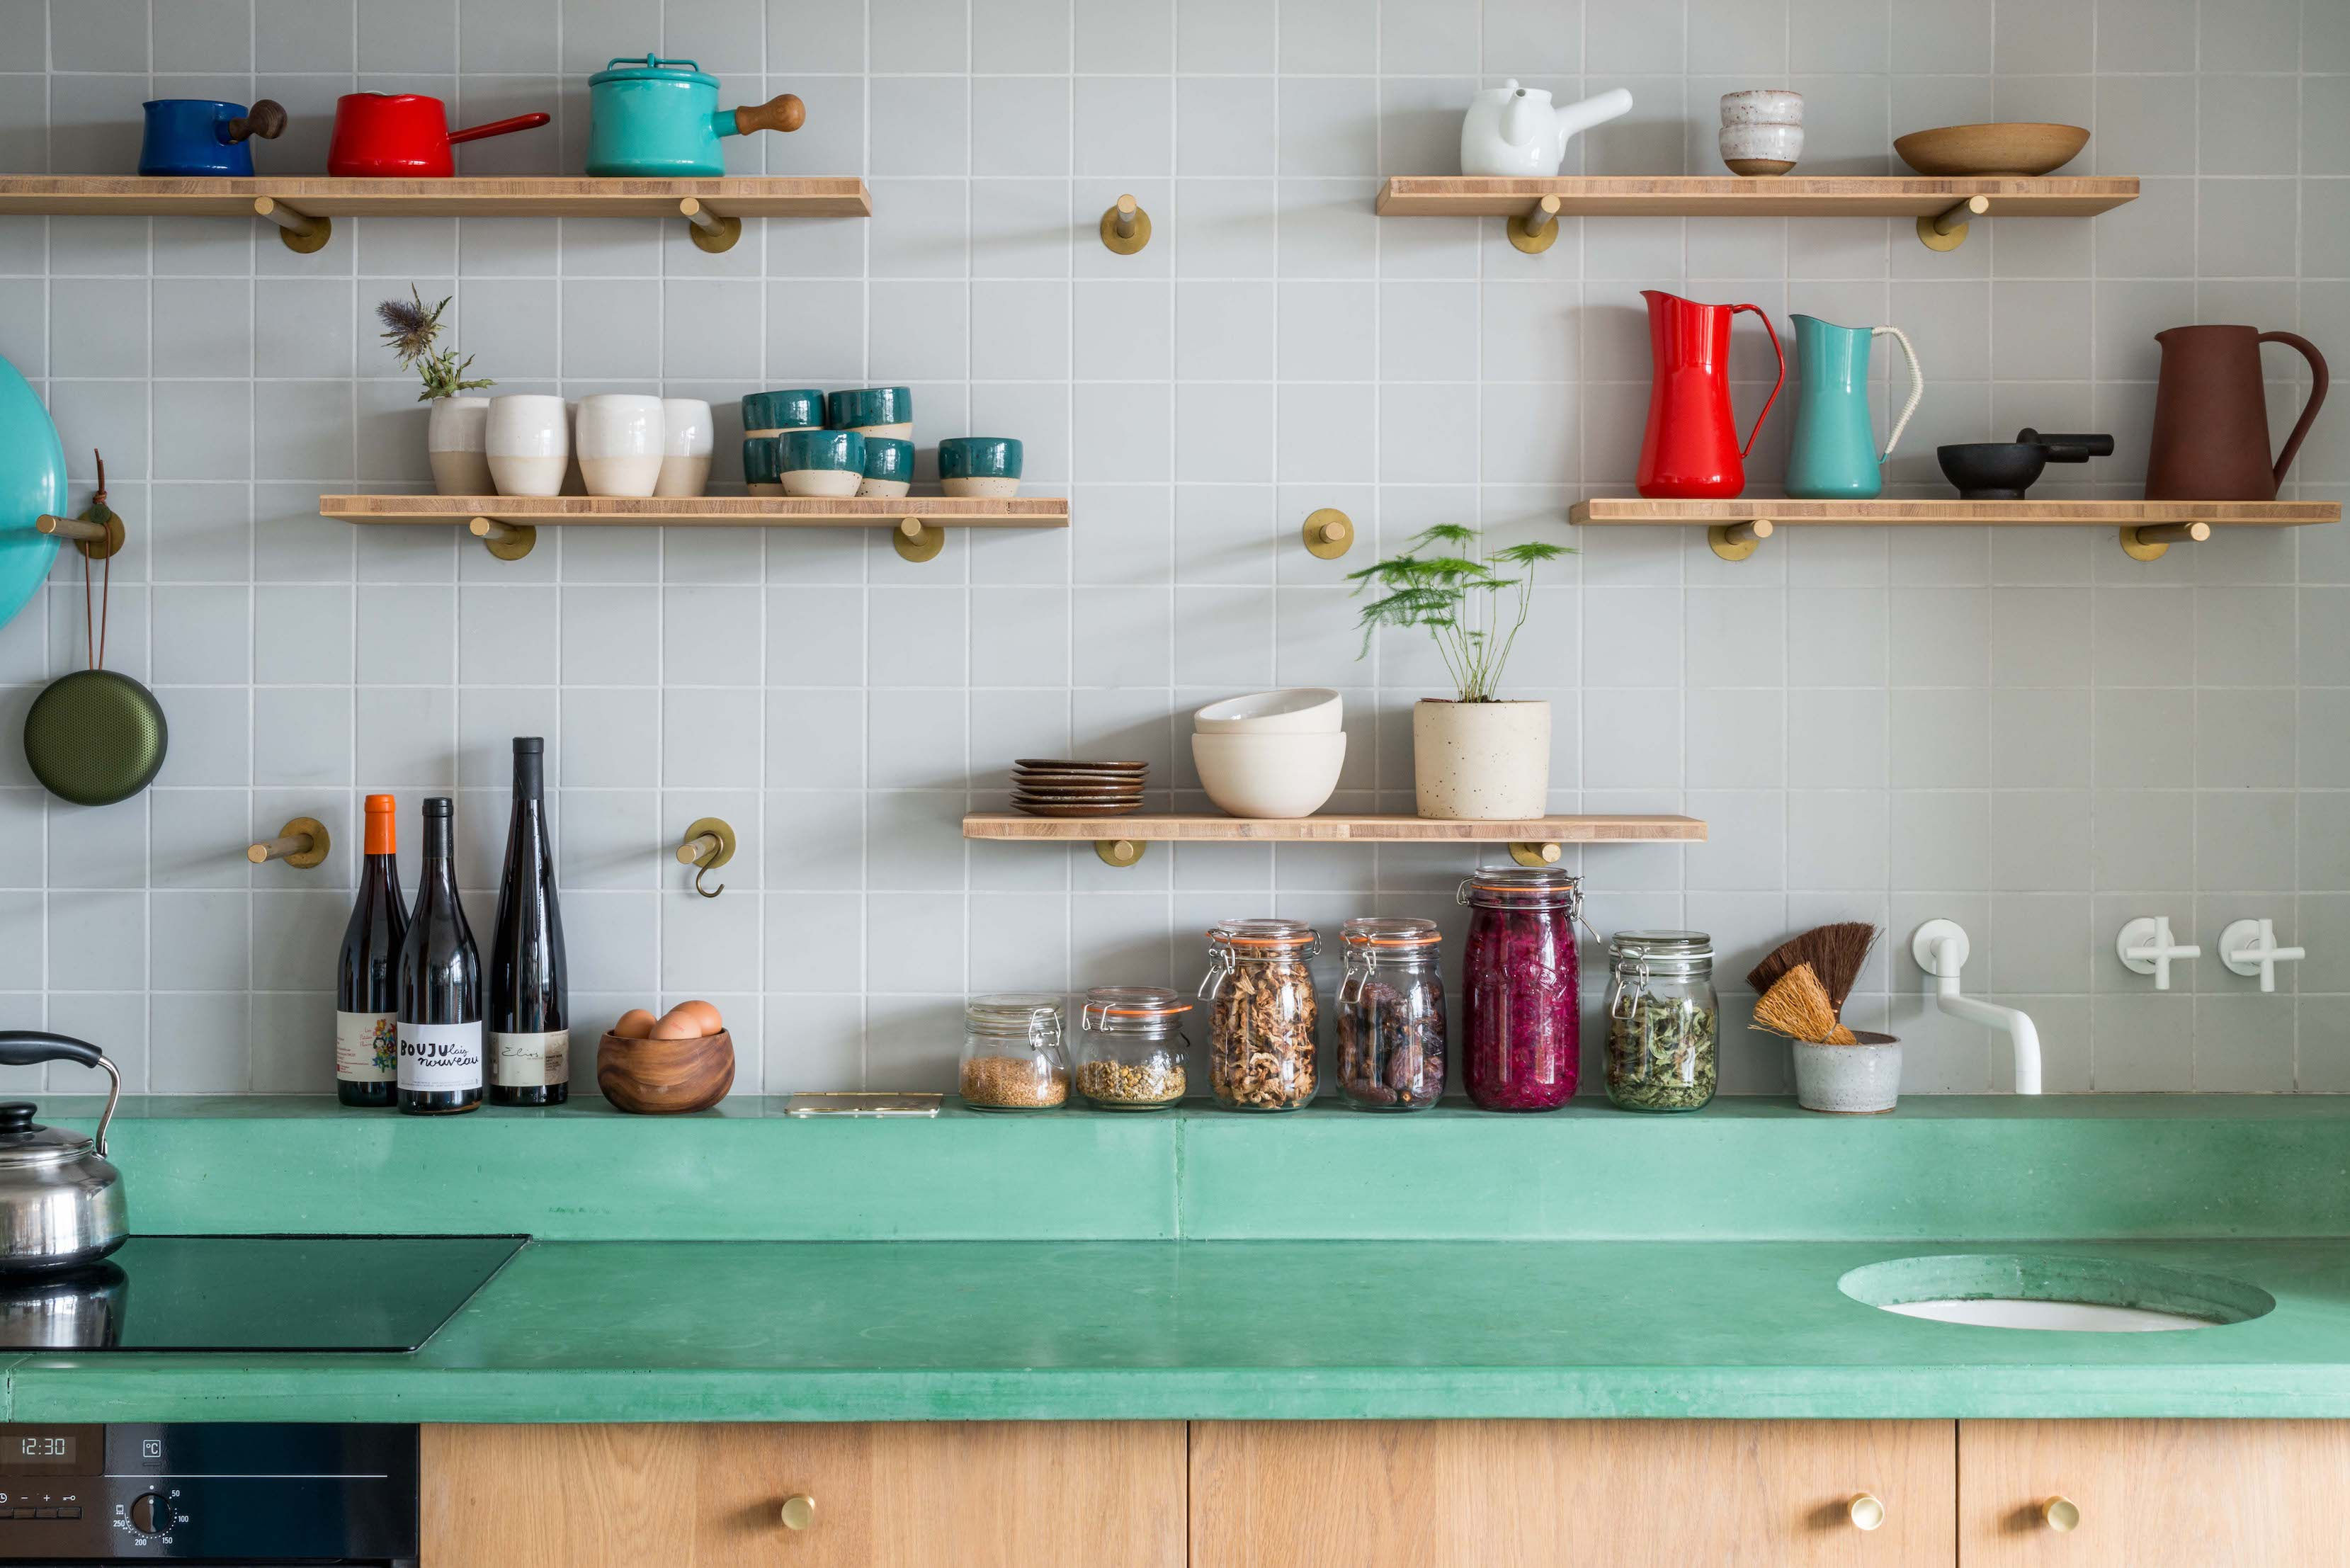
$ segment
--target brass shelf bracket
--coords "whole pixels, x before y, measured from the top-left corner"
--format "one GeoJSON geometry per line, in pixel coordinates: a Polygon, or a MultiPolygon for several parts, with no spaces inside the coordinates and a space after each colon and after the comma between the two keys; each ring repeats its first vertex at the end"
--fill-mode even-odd
{"type": "Polygon", "coordinates": [[[1508,851],[1513,861],[1520,866],[1535,869],[1556,865],[1563,857],[1563,847],[1558,842],[1513,842],[1508,845],[1508,851]]]}
{"type": "Polygon", "coordinates": [[[2125,525],[2118,530],[2121,547],[2133,558],[2143,562],[2161,559],[2172,543],[2199,543],[2208,541],[2211,534],[2210,524],[2201,521],[2125,525]]]}
{"type": "Polygon", "coordinates": [[[312,869],[322,864],[330,854],[331,841],[328,830],[318,819],[305,816],[290,819],[282,826],[279,836],[248,845],[245,855],[252,865],[261,865],[274,859],[298,869],[312,869]]]}
{"type": "Polygon", "coordinates": [[[1102,244],[1118,254],[1133,254],[1143,249],[1150,241],[1152,231],[1150,218],[1130,193],[1124,193],[1101,215],[1100,229],[1102,244]]]}
{"type": "Polygon", "coordinates": [[[704,253],[721,254],[730,250],[739,240],[742,229],[740,218],[712,212],[699,197],[682,197],[679,202],[681,215],[687,220],[692,243],[704,253]]]}
{"type": "Polygon", "coordinates": [[[490,554],[500,560],[517,561],[528,556],[535,547],[536,529],[534,525],[506,523],[484,516],[474,516],[468,523],[469,533],[484,540],[490,554]]]}
{"type": "Polygon", "coordinates": [[[1974,194],[1938,214],[1918,217],[1916,221],[1917,236],[1928,248],[1939,252],[1954,250],[1963,244],[1972,221],[1988,213],[1991,204],[1990,198],[1974,194]]]}
{"type": "Polygon", "coordinates": [[[1142,858],[1146,846],[1143,841],[1133,839],[1104,839],[1095,841],[1095,849],[1097,856],[1104,863],[1114,867],[1123,868],[1134,866],[1142,858]]]}
{"type": "Polygon", "coordinates": [[[721,818],[698,819],[688,827],[685,839],[674,851],[679,864],[696,867],[693,889],[705,898],[713,898],[723,893],[724,885],[706,889],[702,885],[703,874],[729,863],[737,849],[737,838],[733,826],[721,818]]]}
{"type": "Polygon", "coordinates": [[[1562,208],[1561,199],[1556,194],[1544,194],[1523,213],[1512,216],[1506,222],[1506,232],[1511,244],[1521,252],[1532,254],[1544,253],[1555,243],[1559,233],[1558,216],[1562,208]]]}
{"type": "Polygon", "coordinates": [[[1347,554],[1355,541],[1356,530],[1349,516],[1342,511],[1333,508],[1320,508],[1310,514],[1303,525],[1301,535],[1305,546],[1311,555],[1322,559],[1337,559],[1347,554]]]}
{"type": "Polygon", "coordinates": [[[902,519],[891,532],[893,547],[902,559],[917,563],[931,561],[941,552],[945,540],[945,529],[936,524],[927,524],[918,518],[910,516],[902,519]]]}
{"type": "Polygon", "coordinates": [[[1721,559],[1733,562],[1743,561],[1752,555],[1762,540],[1769,538],[1775,531],[1773,523],[1767,518],[1709,526],[1708,538],[1711,549],[1721,559]]]}
{"type": "Polygon", "coordinates": [[[328,244],[332,233],[332,223],[329,217],[307,213],[288,205],[280,198],[261,195],[254,200],[254,213],[277,226],[278,236],[287,248],[300,254],[313,254],[328,244]]]}

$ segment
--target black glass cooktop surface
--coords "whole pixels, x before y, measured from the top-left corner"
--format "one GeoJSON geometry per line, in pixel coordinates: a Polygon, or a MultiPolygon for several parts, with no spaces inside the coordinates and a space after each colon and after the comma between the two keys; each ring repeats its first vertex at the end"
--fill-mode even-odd
{"type": "Polygon", "coordinates": [[[0,1351],[337,1352],[400,1353],[416,1350],[524,1245],[526,1237],[174,1236],[133,1238],[95,1268],[41,1280],[0,1279],[0,1351]]]}

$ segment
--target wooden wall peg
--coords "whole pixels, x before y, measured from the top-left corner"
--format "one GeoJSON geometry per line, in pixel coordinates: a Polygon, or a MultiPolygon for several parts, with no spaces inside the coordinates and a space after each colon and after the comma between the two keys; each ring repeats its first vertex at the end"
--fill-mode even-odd
{"type": "Polygon", "coordinates": [[[332,232],[331,218],[306,213],[286,204],[282,199],[266,196],[255,198],[254,210],[256,215],[276,224],[281,241],[290,249],[301,254],[312,254],[323,248],[330,240],[332,232]]]}
{"type": "Polygon", "coordinates": [[[2151,524],[2123,526],[2118,530],[2122,547],[2134,560],[2151,561],[2161,558],[2172,543],[2199,543],[2208,541],[2211,534],[2210,524],[2200,520],[2182,523],[2151,524]]]}
{"type": "Polygon", "coordinates": [[[279,836],[247,846],[246,857],[251,864],[260,865],[275,859],[299,869],[313,869],[327,860],[332,845],[328,829],[316,818],[297,817],[284,823],[279,836]]]}
{"type": "Polygon", "coordinates": [[[1562,207],[1561,198],[1554,194],[1544,194],[1523,213],[1509,218],[1506,225],[1509,240],[1514,247],[1526,254],[1540,254],[1552,247],[1559,234],[1558,215],[1562,207]]]}
{"type": "Polygon", "coordinates": [[[509,561],[519,560],[530,554],[536,544],[536,527],[528,524],[504,523],[484,516],[474,516],[468,523],[469,532],[484,540],[490,553],[498,559],[509,561]]]}
{"type": "Polygon", "coordinates": [[[1928,248],[1939,252],[1953,250],[1964,242],[1971,221],[1989,213],[1990,198],[1974,194],[1938,214],[1919,217],[1915,221],[1918,237],[1928,248]]]}
{"type": "Polygon", "coordinates": [[[1709,526],[1708,533],[1710,546],[1718,556],[1728,561],[1742,561],[1752,556],[1761,541],[1772,536],[1775,525],[1768,519],[1759,519],[1709,526]]]}
{"type": "Polygon", "coordinates": [[[1124,193],[1101,215],[1100,231],[1103,244],[1118,254],[1132,254],[1138,253],[1149,244],[1152,233],[1150,218],[1130,193],[1124,193]]]}

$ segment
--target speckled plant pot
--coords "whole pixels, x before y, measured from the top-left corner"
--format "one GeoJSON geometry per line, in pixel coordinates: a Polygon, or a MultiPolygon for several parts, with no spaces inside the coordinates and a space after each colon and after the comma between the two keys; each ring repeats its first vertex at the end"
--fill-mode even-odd
{"type": "Polygon", "coordinates": [[[1884,1114],[1896,1109],[1903,1058],[1900,1041],[1889,1035],[1856,1031],[1857,1044],[1846,1046],[1792,1042],[1797,1097],[1804,1109],[1837,1114],[1884,1114]]]}
{"type": "Polygon", "coordinates": [[[1551,751],[1551,709],[1547,701],[1468,702],[1424,698],[1415,705],[1413,715],[1414,761],[1418,815],[1428,819],[1492,820],[1541,816],[1546,807],[1551,751]]]}

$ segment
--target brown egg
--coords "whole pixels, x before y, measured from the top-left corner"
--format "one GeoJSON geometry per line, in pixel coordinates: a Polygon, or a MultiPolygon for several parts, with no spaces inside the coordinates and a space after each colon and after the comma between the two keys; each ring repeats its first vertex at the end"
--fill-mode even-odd
{"type": "Polygon", "coordinates": [[[656,1022],[655,1015],[644,1009],[637,1008],[624,1012],[609,1032],[619,1037],[636,1039],[649,1037],[656,1022]]]}
{"type": "Polygon", "coordinates": [[[704,1033],[698,1020],[681,1006],[664,1015],[651,1026],[650,1037],[656,1040],[688,1040],[700,1038],[704,1033]]]}
{"type": "Polygon", "coordinates": [[[723,1017],[717,1009],[708,1002],[697,999],[681,1002],[671,1010],[671,1016],[684,1015],[692,1018],[699,1024],[698,1034],[706,1036],[721,1033],[725,1027],[723,1017]]]}

